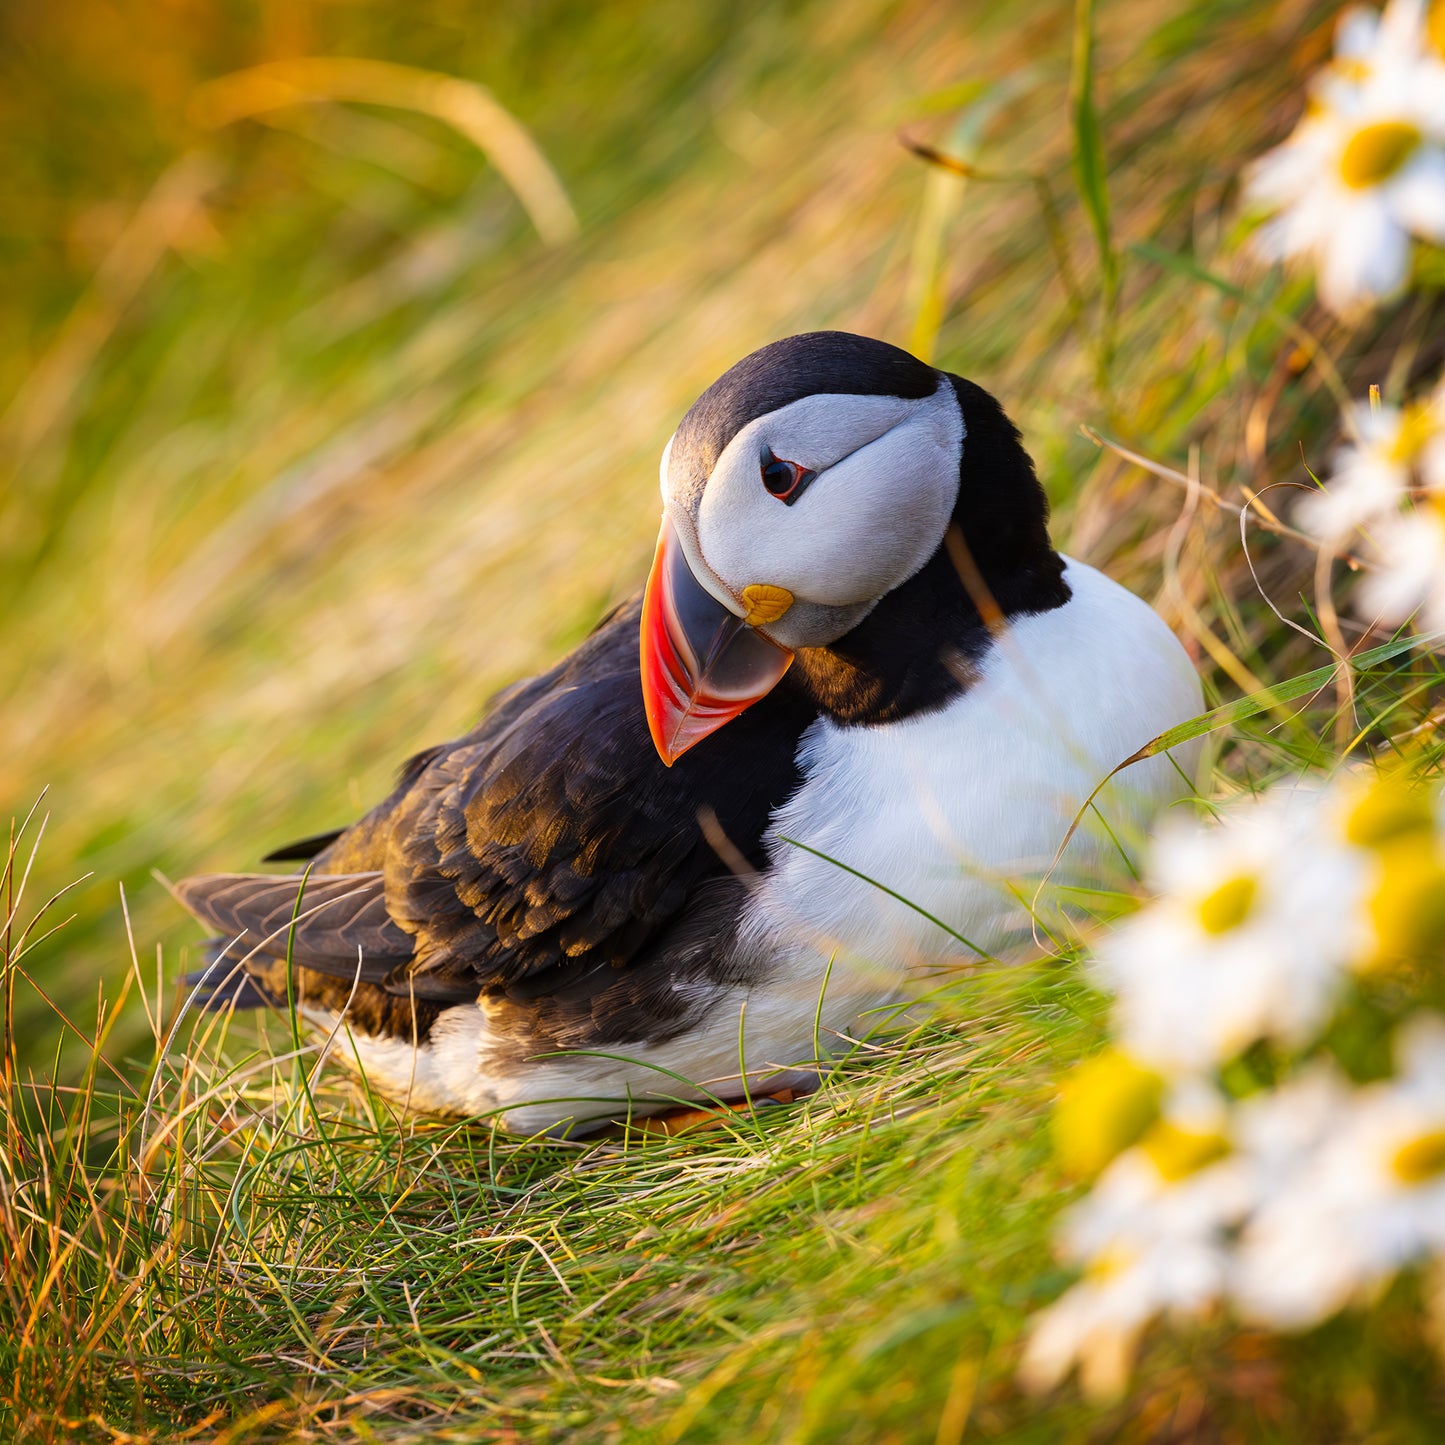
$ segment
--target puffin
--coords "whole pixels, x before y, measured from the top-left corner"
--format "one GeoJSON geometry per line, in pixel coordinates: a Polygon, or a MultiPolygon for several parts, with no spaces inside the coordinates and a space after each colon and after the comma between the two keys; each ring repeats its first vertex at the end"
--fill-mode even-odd
{"type": "Polygon", "coordinates": [[[1180,642],[1147,602],[1051,544],[1046,496],[1018,431],[989,392],[879,339],[821,330],[766,344],[731,367],[687,411],[661,455],[662,532],[646,584],[549,671],[501,691],[471,731],[411,756],[391,793],[354,824],[270,852],[288,871],[204,874],[174,885],[180,901],[212,934],[190,998],[207,1008],[294,1007],[374,1089],[415,1110],[494,1119],[507,1131],[563,1137],[705,1101],[739,1101],[807,1087],[821,1066],[955,974],[1028,951],[1057,922],[1036,899],[1044,877],[1073,898],[1111,876],[1160,814],[1190,791],[1186,771],[1165,755],[1122,772],[1086,807],[1099,780],[1152,737],[1202,711],[1200,680],[1180,642]],[[1081,809],[1087,821],[1058,853],[1081,809]]]}

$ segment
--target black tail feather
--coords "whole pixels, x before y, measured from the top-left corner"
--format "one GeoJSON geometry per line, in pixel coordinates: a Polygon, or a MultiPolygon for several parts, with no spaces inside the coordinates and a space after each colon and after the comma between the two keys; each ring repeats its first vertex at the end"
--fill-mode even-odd
{"type": "Polygon", "coordinates": [[[264,863],[272,863],[306,861],[315,857],[339,838],[346,829],[342,828],[313,835],[288,843],[271,851],[260,860],[264,863]]]}
{"type": "Polygon", "coordinates": [[[181,976],[179,982],[184,988],[196,990],[195,1004],[205,1011],[214,1012],[229,1008],[240,1010],[284,1007],[284,998],[278,999],[255,977],[248,973],[237,957],[228,950],[228,940],[216,938],[207,942],[208,966],[181,976]]]}
{"type": "Polygon", "coordinates": [[[413,939],[388,916],[382,874],[375,872],[349,875],[285,875],[235,874],[195,876],[173,884],[174,895],[197,917],[212,929],[237,941],[232,954],[247,953],[260,968],[291,953],[295,965],[344,980],[380,983],[413,955],[413,939]]]}

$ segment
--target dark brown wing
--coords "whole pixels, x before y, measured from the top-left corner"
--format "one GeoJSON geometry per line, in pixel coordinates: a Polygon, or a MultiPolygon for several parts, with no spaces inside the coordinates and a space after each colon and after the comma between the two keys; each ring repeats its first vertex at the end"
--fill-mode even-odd
{"type": "MultiPolygon", "coordinates": [[[[681,915],[698,886],[724,870],[698,823],[700,813],[710,810],[737,848],[757,866],[766,866],[761,841],[768,817],[797,785],[796,743],[815,712],[787,683],[667,769],[651,743],[642,704],[638,655],[639,600],[615,613],[555,670],[509,690],[472,734],[414,757],[391,796],[317,855],[295,940],[295,962],[351,980],[362,952],[363,981],[418,1000],[460,1002],[526,981],[533,997],[576,978],[578,963],[621,968],[639,959],[681,915]],[[317,884],[337,894],[317,900],[317,884]]],[[[270,939],[263,951],[280,957],[300,878],[230,875],[181,884],[183,902],[220,933],[270,939]]]]}
{"type": "Polygon", "coordinates": [[[262,863],[297,862],[310,860],[337,840],[346,829],[342,828],[333,830],[299,839],[270,851],[261,858],[262,863]]]}

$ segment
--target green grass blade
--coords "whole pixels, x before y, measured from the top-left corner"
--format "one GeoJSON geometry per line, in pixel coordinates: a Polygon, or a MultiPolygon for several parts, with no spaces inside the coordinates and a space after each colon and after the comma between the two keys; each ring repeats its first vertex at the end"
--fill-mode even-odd
{"type": "Polygon", "coordinates": [[[970,173],[982,150],[988,127],[1005,104],[1027,88],[1032,79],[1026,71],[998,81],[974,84],[968,91],[969,98],[947,134],[947,156],[914,145],[915,153],[932,159],[921,212],[914,236],[910,264],[909,303],[913,316],[908,347],[921,359],[932,360],[940,329],[948,311],[950,274],[954,256],[949,237],[970,173]]]}
{"type": "Polygon", "coordinates": [[[1070,96],[1073,131],[1073,166],[1079,194],[1095,236],[1101,271],[1101,293],[1098,366],[1100,386],[1106,387],[1113,356],[1113,338],[1118,285],[1118,258],[1112,242],[1106,163],[1102,134],[1094,94],[1094,65],[1093,0],[1076,0],[1070,96]]]}
{"type": "MultiPolygon", "coordinates": [[[[1128,761],[1132,762],[1152,757],[1219,728],[1250,718],[1276,705],[1290,701],[1326,686],[1336,673],[1337,664],[1330,664],[1221,706],[1164,732],[1147,744],[1128,761]]],[[[1411,650],[1445,642],[1445,632],[1398,639],[1348,659],[1354,671],[1361,671],[1392,659],[1411,650]]]]}
{"type": "Polygon", "coordinates": [[[878,880],[826,853],[796,839],[779,834],[780,841],[800,849],[865,882],[914,911],[953,938],[978,954],[981,959],[989,960],[993,956],[935,915],[878,880]]]}

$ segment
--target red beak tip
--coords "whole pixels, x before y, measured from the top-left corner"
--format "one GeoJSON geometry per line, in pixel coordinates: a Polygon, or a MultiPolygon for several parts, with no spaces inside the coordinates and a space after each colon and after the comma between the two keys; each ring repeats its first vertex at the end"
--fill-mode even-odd
{"type": "Polygon", "coordinates": [[[664,522],[644,597],[641,620],[640,665],[644,707],[654,747],[665,766],[671,768],[679,757],[768,693],[776,685],[792,661],[792,652],[744,626],[742,619],[723,606],[702,588],[688,567],[671,523],[664,522]]]}

